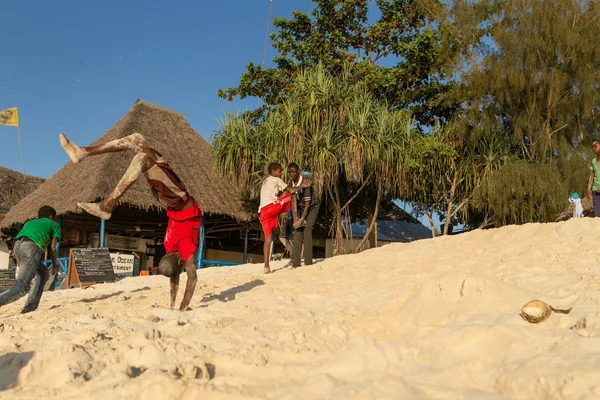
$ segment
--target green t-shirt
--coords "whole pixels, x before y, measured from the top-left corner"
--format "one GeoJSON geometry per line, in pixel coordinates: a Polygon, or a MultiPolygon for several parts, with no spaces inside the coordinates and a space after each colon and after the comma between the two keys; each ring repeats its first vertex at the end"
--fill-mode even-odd
{"type": "Polygon", "coordinates": [[[592,160],[590,167],[590,170],[593,172],[594,176],[593,182],[592,191],[595,191],[600,190],[600,162],[598,162],[596,157],[595,156],[592,160]]]}
{"type": "Polygon", "coordinates": [[[40,249],[45,250],[53,238],[61,238],[61,228],[57,223],[47,218],[39,218],[27,222],[18,234],[16,238],[17,239],[21,237],[26,237],[33,241],[40,249]]]}

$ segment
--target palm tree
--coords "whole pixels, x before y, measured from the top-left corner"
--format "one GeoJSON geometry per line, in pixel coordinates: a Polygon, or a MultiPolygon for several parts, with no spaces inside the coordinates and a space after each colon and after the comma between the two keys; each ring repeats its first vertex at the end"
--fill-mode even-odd
{"type": "Polygon", "coordinates": [[[293,161],[310,172],[316,199],[328,195],[333,206],[332,234],[336,241],[335,254],[344,252],[343,237],[348,236],[343,223],[343,215],[349,213],[349,206],[368,185],[374,185],[377,193],[369,229],[371,233],[378,213],[379,204],[384,193],[397,194],[404,171],[402,167],[409,139],[403,133],[411,123],[410,118],[401,111],[390,110],[386,104],[377,104],[365,84],[354,79],[348,64],[340,73],[335,75],[320,65],[311,69],[299,72],[295,77],[289,98],[270,112],[263,122],[253,125],[243,115],[226,115],[220,130],[214,138],[216,168],[256,195],[258,191],[257,178],[263,170],[265,163],[275,160],[285,163],[293,161]],[[348,182],[354,190],[342,186],[339,182],[348,182]]]}

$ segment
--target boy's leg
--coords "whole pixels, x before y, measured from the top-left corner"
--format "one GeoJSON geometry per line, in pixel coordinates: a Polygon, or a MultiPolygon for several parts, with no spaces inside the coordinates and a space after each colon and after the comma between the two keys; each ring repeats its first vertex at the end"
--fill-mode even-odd
{"type": "Polygon", "coordinates": [[[179,262],[176,273],[171,276],[170,284],[171,298],[171,307],[174,307],[179,284],[179,276],[183,268],[185,267],[188,279],[187,279],[185,292],[179,309],[184,312],[190,303],[197,283],[196,262],[199,249],[199,231],[201,223],[201,218],[198,211],[198,216],[184,221],[180,221],[176,220],[174,215],[169,215],[169,220],[166,235],[165,233],[164,245],[167,252],[176,252],[178,255],[178,260],[184,260],[184,265],[179,262]]]}
{"type": "Polygon", "coordinates": [[[185,267],[187,275],[186,289],[185,290],[183,299],[180,306],[180,311],[185,311],[187,308],[193,296],[197,282],[196,261],[196,253],[194,253],[185,260],[185,267]]]}
{"type": "Polygon", "coordinates": [[[42,250],[34,243],[29,241],[18,240],[13,251],[19,260],[20,264],[14,285],[6,291],[0,295],[0,306],[12,303],[24,296],[29,292],[31,283],[36,274],[38,264],[41,262],[43,254],[42,250]]]}
{"type": "Polygon", "coordinates": [[[134,133],[126,137],[120,139],[114,140],[99,146],[81,147],[72,142],[62,133],[60,133],[60,141],[63,148],[69,156],[73,163],[77,163],[87,156],[127,150],[132,150],[138,153],[142,152],[146,152],[147,147],[145,138],[139,133],[134,133]]]}
{"type": "Polygon", "coordinates": [[[264,273],[267,274],[271,272],[269,263],[270,257],[270,253],[273,233],[272,232],[267,236],[265,236],[265,242],[263,247],[264,263],[264,273]]]}
{"type": "Polygon", "coordinates": [[[37,309],[39,305],[46,281],[47,281],[49,276],[49,272],[46,266],[40,260],[32,286],[30,291],[29,296],[21,313],[27,313],[33,311],[37,309]]]}
{"type": "Polygon", "coordinates": [[[312,231],[318,215],[319,211],[319,207],[315,205],[314,209],[309,210],[308,214],[306,218],[306,224],[304,228],[304,232],[303,236],[304,240],[304,261],[305,265],[313,265],[313,244],[312,231]]]}
{"type": "Polygon", "coordinates": [[[264,263],[264,273],[267,274],[271,272],[269,262],[270,259],[271,245],[273,241],[273,231],[278,227],[278,218],[279,214],[286,213],[289,211],[291,203],[290,198],[290,194],[287,193],[279,198],[279,200],[264,207],[261,211],[259,219],[265,235],[265,242],[263,247],[264,263]]]}
{"type": "Polygon", "coordinates": [[[127,170],[114,190],[105,200],[99,203],[78,203],[78,206],[93,215],[106,220],[110,219],[112,212],[118,201],[137,180],[140,175],[154,165],[154,161],[148,157],[145,153],[138,153],[133,158],[127,170]]]}
{"type": "Polygon", "coordinates": [[[594,216],[596,217],[600,217],[600,191],[594,191],[592,194],[593,205],[594,211],[594,216]]]}
{"type": "Polygon", "coordinates": [[[177,263],[177,268],[174,272],[173,270],[173,275],[171,275],[171,308],[175,307],[175,301],[177,298],[177,292],[179,289],[179,275],[181,275],[181,271],[183,271],[183,264],[182,266],[180,262],[178,265],[177,263]]]}
{"type": "Polygon", "coordinates": [[[171,301],[170,306],[172,309],[175,305],[179,284],[179,277],[180,273],[175,276],[171,276],[170,279],[170,291],[171,301]]]}
{"type": "Polygon", "coordinates": [[[293,238],[292,264],[293,268],[299,267],[301,263],[302,249],[304,230],[303,228],[299,228],[294,231],[293,238]]]}
{"type": "Polygon", "coordinates": [[[296,194],[292,194],[291,197],[291,210],[293,222],[294,224],[298,221],[297,208],[297,196],[296,194]]]}

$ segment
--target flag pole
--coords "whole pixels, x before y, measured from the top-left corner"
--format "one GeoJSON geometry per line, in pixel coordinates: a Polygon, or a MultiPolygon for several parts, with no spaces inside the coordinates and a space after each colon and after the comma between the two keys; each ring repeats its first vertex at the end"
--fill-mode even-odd
{"type": "Polygon", "coordinates": [[[20,131],[20,127],[21,126],[17,125],[18,137],[20,152],[21,156],[22,168],[22,172],[25,173],[24,159],[22,143],[20,131]]]}

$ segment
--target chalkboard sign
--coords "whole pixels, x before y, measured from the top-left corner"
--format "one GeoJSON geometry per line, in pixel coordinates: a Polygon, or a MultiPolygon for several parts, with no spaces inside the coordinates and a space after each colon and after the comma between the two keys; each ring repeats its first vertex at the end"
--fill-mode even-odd
{"type": "Polygon", "coordinates": [[[15,270],[0,270],[0,293],[5,291],[7,290],[14,285],[15,279],[15,270]]]}
{"type": "Polygon", "coordinates": [[[70,252],[69,268],[67,280],[67,287],[71,287],[75,285],[88,285],[101,282],[115,282],[115,275],[109,252],[107,248],[72,248],[70,252]]]}

